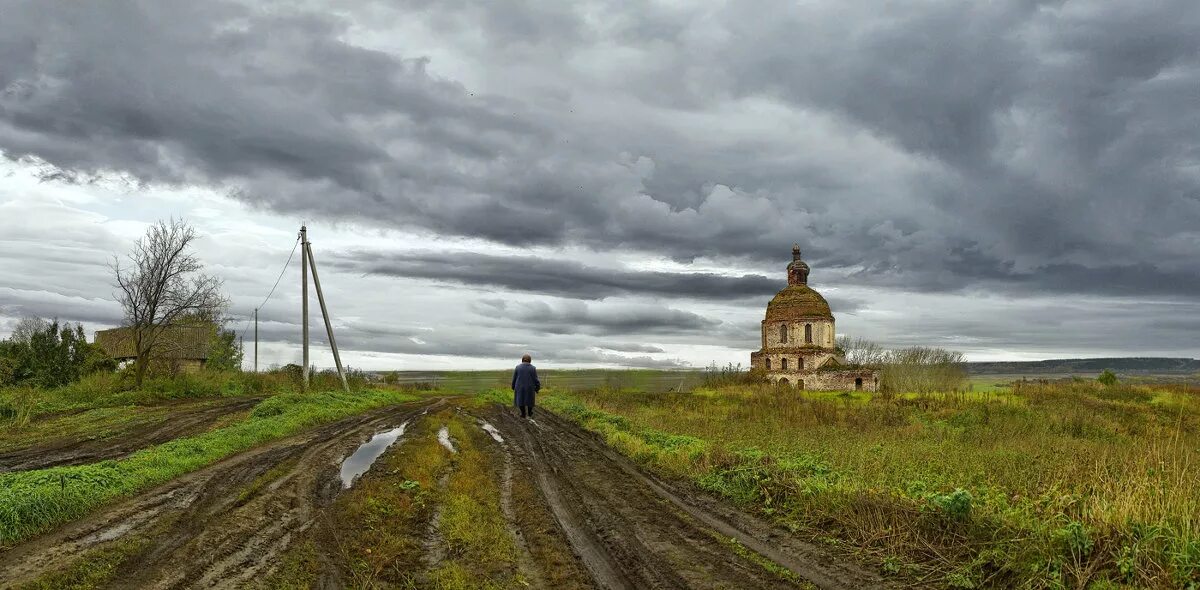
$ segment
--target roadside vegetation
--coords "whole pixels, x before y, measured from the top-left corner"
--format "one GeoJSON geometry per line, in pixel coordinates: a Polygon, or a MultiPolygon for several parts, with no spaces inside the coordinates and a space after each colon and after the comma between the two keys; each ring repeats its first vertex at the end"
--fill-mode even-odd
{"type": "MultiPolygon", "coordinates": [[[[706,385],[685,393],[645,393],[632,388],[602,387],[579,391],[545,390],[538,403],[602,435],[612,446],[655,471],[690,480],[702,488],[772,518],[798,534],[855,552],[885,571],[910,582],[957,588],[1197,588],[1200,582],[1200,387],[1181,385],[1127,385],[1105,375],[1104,381],[1077,379],[1013,383],[1010,387],[979,392],[867,394],[863,392],[800,392],[718,374],[706,385]]],[[[508,392],[494,389],[487,397],[508,403],[508,392]]]]}

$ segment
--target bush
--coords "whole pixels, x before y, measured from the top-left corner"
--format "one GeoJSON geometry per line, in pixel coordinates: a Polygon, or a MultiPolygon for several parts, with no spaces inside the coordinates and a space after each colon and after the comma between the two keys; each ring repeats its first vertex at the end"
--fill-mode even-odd
{"type": "Polygon", "coordinates": [[[1118,383],[1118,379],[1115,373],[1109,369],[1105,369],[1096,379],[1103,385],[1112,387],[1118,383]]]}

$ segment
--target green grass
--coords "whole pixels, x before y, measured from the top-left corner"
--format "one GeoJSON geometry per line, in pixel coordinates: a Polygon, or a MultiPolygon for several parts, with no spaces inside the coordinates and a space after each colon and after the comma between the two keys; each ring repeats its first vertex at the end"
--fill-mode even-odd
{"type": "Polygon", "coordinates": [[[487,437],[478,426],[466,423],[460,414],[447,415],[445,422],[458,451],[452,458],[455,469],[451,472],[445,492],[440,528],[447,558],[430,573],[432,587],[448,590],[491,588],[512,588],[521,586],[516,570],[516,544],[506,528],[500,505],[500,491],[488,457],[480,448],[488,444],[487,437]]]}
{"type": "Polygon", "coordinates": [[[111,501],[137,493],[251,447],[294,434],[308,428],[381,406],[415,400],[416,395],[387,390],[365,390],[352,393],[281,394],[268,399],[257,405],[245,420],[195,436],[178,439],[140,451],[124,459],[104,461],[95,464],[0,474],[0,547],[12,545],[59,524],[78,518],[111,501]]]}
{"type": "Polygon", "coordinates": [[[20,590],[88,590],[105,587],[117,575],[118,569],[131,556],[140,552],[150,545],[150,541],[143,538],[132,538],[114,542],[100,549],[90,551],[86,553],[70,567],[62,571],[47,573],[33,582],[20,586],[20,590]]]}
{"type": "MultiPolygon", "coordinates": [[[[22,427],[41,415],[90,409],[154,404],[169,400],[242,396],[301,392],[299,376],[280,371],[261,373],[213,371],[206,370],[198,372],[148,378],[141,388],[136,388],[128,372],[97,373],[65,386],[49,389],[22,387],[0,388],[0,424],[22,427]]],[[[336,389],[341,386],[335,375],[325,371],[314,375],[311,391],[323,391],[336,389]]],[[[353,375],[352,388],[359,388],[364,384],[361,376],[353,375]]]]}
{"type": "Polygon", "coordinates": [[[69,413],[31,422],[22,427],[12,426],[0,430],[0,453],[31,447],[51,440],[72,437],[95,439],[109,437],[126,430],[164,422],[169,418],[170,408],[149,406],[121,406],[97,408],[76,413],[69,413]]]}
{"type": "MultiPolygon", "coordinates": [[[[691,480],[709,490],[769,516],[802,535],[843,545],[880,564],[881,569],[943,586],[1054,588],[1122,583],[1138,587],[1200,587],[1200,389],[1184,387],[1100,387],[1092,381],[1031,383],[1002,390],[940,395],[876,397],[860,394],[816,393],[747,386],[658,394],[606,388],[575,392],[546,391],[539,403],[603,435],[611,445],[651,468],[691,480]]],[[[492,391],[488,397],[507,404],[508,393],[492,391]]]]}

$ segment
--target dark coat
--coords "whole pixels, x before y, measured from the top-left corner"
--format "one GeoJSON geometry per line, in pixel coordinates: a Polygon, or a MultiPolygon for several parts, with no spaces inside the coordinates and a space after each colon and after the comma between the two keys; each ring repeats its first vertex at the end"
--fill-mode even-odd
{"type": "Polygon", "coordinates": [[[512,381],[512,389],[514,393],[514,405],[519,406],[533,406],[535,401],[535,394],[540,390],[541,385],[537,375],[536,369],[531,363],[522,363],[517,365],[514,371],[512,381]]]}

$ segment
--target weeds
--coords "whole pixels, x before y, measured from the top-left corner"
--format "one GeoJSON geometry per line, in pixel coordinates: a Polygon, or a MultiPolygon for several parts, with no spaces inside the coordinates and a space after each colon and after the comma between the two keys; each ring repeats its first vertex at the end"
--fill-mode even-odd
{"type": "Polygon", "coordinates": [[[1115,583],[1147,587],[1197,587],[1200,583],[1200,432],[1200,391],[1188,386],[1156,386],[1068,381],[1014,383],[1011,392],[898,394],[888,399],[866,395],[780,391],[769,386],[739,385],[700,388],[689,394],[649,394],[605,388],[573,392],[545,392],[540,403],[604,436],[613,447],[652,468],[692,480],[705,489],[762,512],[795,531],[857,549],[880,564],[881,570],[954,587],[1114,587],[1115,583]]]}

